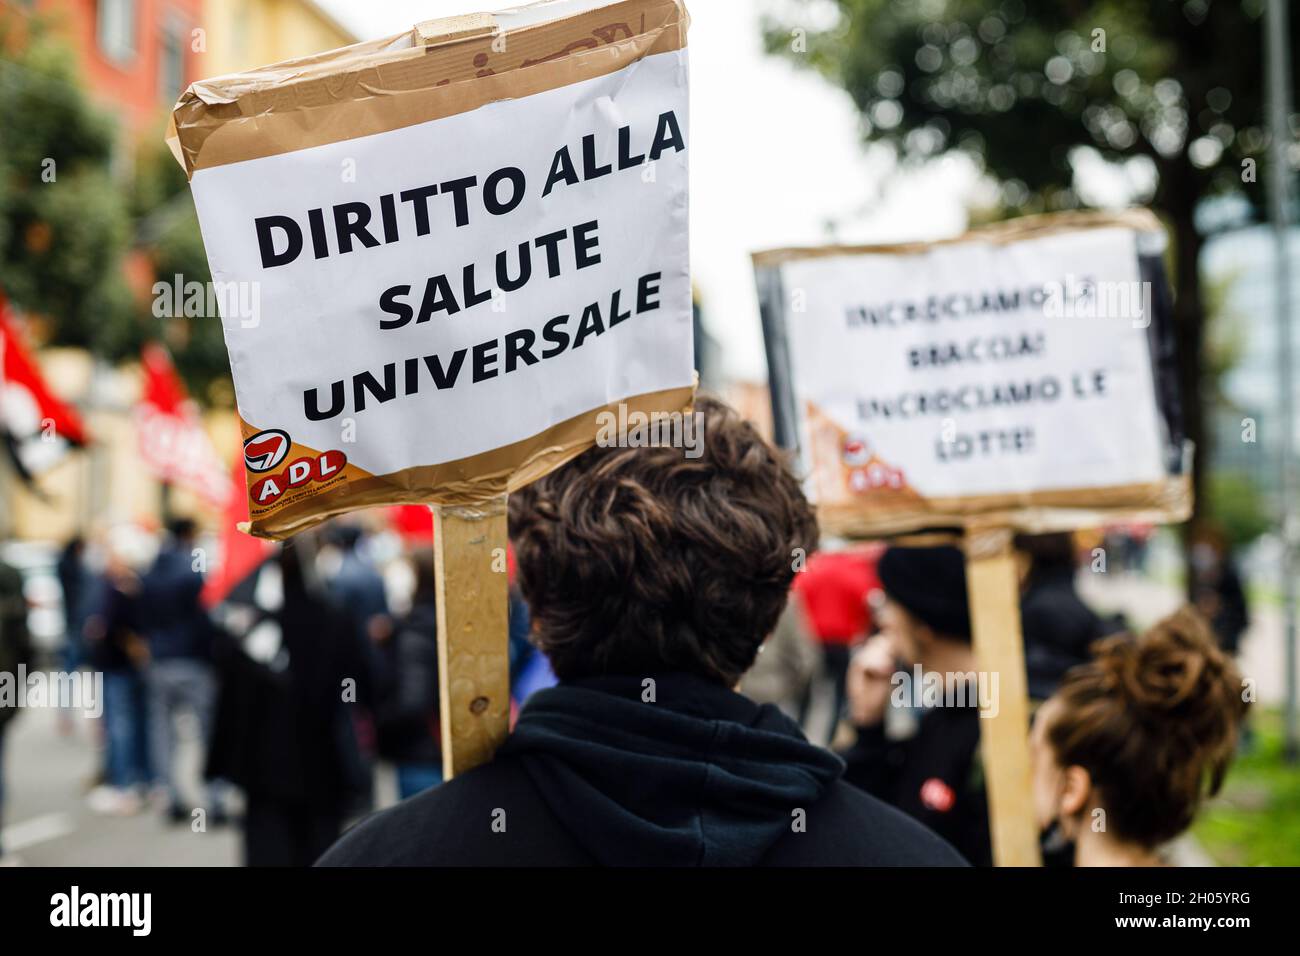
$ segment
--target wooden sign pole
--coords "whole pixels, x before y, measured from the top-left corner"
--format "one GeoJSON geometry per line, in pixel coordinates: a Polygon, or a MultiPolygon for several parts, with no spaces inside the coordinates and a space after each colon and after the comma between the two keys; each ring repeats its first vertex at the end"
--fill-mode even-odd
{"type": "Polygon", "coordinates": [[[998,676],[996,715],[991,717],[980,716],[981,748],[989,805],[990,829],[995,864],[999,866],[1040,866],[1041,861],[1031,788],[1027,684],[1019,608],[1020,591],[1010,529],[968,529],[965,538],[967,585],[975,653],[980,670],[998,676]]]}
{"type": "Polygon", "coordinates": [[[449,779],[487,761],[507,736],[509,716],[508,583],[505,560],[507,541],[506,495],[472,506],[433,506],[441,731],[444,778],[449,779]]]}

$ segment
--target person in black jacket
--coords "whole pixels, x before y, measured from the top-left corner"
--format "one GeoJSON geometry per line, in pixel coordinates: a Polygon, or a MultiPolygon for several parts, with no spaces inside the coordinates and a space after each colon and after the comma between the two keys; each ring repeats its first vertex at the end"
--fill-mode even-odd
{"type": "Polygon", "coordinates": [[[375,681],[375,713],[379,755],[395,764],[399,797],[403,799],[442,783],[442,762],[440,742],[435,559],[432,549],[418,549],[410,556],[416,582],[411,607],[390,635],[382,639],[377,657],[375,681]]]}
{"type": "Polygon", "coordinates": [[[840,758],[807,742],[796,724],[771,705],[758,705],[733,691],[785,607],[796,549],[815,549],[818,534],[812,510],[779,455],[727,406],[703,397],[695,405],[704,446],[697,458],[670,447],[596,447],[511,496],[510,517],[520,584],[532,614],[534,640],[561,682],[529,697],[514,730],[492,761],[360,823],[324,856],[318,865],[961,865],[959,854],[923,826],[842,781],[840,758]]]}
{"type": "Polygon", "coordinates": [[[1106,636],[1125,630],[1122,618],[1102,618],[1083,602],[1075,587],[1076,560],[1072,534],[1066,532],[1016,536],[1016,548],[1029,562],[1023,582],[1020,608],[1029,694],[1033,700],[1045,700],[1053,694],[1068,671],[1090,659],[1092,645],[1106,636]]]}
{"type": "Polygon", "coordinates": [[[889,548],[879,561],[878,572],[887,599],[879,614],[881,631],[854,654],[849,673],[850,716],[857,729],[857,741],[844,755],[847,765],[846,780],[893,805],[937,831],[973,863],[991,865],[991,845],[987,821],[987,802],[979,753],[981,708],[987,701],[973,655],[963,555],[955,546],[928,548],[889,548]],[[886,713],[890,705],[921,707],[914,734],[905,736],[887,733],[886,713]]]}
{"type": "Polygon", "coordinates": [[[217,656],[220,682],[213,736],[209,748],[205,776],[232,781],[245,791],[244,860],[246,866],[308,866],[337,839],[356,795],[367,787],[349,708],[369,702],[369,659],[360,645],[353,616],[330,599],[314,570],[314,536],[301,533],[218,606],[217,656]]]}
{"type": "MultiPolygon", "coordinates": [[[[34,650],[27,621],[28,604],[24,594],[22,573],[0,559],[0,672],[9,675],[15,680],[19,667],[27,667],[33,663],[34,650]]],[[[0,824],[3,824],[4,786],[4,740],[6,724],[18,714],[16,706],[0,706],[0,824]]],[[[0,857],[5,852],[0,844],[0,857]]]]}
{"type": "MultiPolygon", "coordinates": [[[[185,806],[176,773],[176,717],[182,712],[189,712],[197,719],[204,742],[210,737],[216,685],[211,662],[212,628],[200,600],[204,582],[202,563],[195,560],[197,525],[189,518],[174,518],[169,524],[168,537],[141,582],[135,618],[148,646],[148,664],[145,672],[148,697],[150,760],[158,799],[165,800],[169,819],[176,824],[191,819],[191,810],[185,806]]],[[[208,811],[214,823],[225,820],[225,791],[218,781],[208,786],[208,811]]]]}

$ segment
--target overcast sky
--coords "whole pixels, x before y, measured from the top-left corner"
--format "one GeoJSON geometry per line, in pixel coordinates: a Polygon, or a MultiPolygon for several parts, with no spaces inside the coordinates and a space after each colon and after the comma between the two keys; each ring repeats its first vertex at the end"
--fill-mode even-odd
{"type": "MultiPolygon", "coordinates": [[[[974,170],[958,160],[948,160],[927,171],[902,178],[890,175],[891,161],[881,153],[869,154],[859,138],[856,112],[846,94],[814,75],[762,53],[758,21],[762,4],[753,0],[698,0],[690,5],[691,118],[690,125],[692,271],[704,305],[706,326],[723,345],[728,371],[745,378],[762,379],[766,374],[749,252],[755,249],[826,242],[829,222],[844,223],[835,237],[842,241],[886,241],[932,238],[959,233],[966,224],[965,201],[976,181],[974,170]]],[[[420,20],[511,5],[485,0],[318,0],[321,4],[363,39],[401,32],[420,20]]]]}

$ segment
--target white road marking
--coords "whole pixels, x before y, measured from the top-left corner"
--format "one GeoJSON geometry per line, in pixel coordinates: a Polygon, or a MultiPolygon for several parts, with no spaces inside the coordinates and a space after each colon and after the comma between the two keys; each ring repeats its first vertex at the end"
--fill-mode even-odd
{"type": "Polygon", "coordinates": [[[51,813],[36,817],[5,827],[0,835],[0,846],[4,847],[6,853],[25,849],[38,844],[61,838],[75,831],[76,826],[71,816],[66,813],[51,813]]]}

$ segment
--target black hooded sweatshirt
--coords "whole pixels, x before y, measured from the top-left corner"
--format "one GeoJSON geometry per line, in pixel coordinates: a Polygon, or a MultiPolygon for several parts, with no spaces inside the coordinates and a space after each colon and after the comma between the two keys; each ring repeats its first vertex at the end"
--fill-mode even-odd
{"type": "Polygon", "coordinates": [[[652,694],[640,678],[612,676],[564,684],[533,694],[521,712],[515,730],[491,762],[362,821],[320,859],[320,866],[432,865],[542,866],[961,865],[965,862],[948,844],[912,819],[839,780],[844,764],[834,755],[807,742],[796,725],[770,704],[761,706],[717,684],[697,677],[678,674],[655,676],[652,694]]]}

